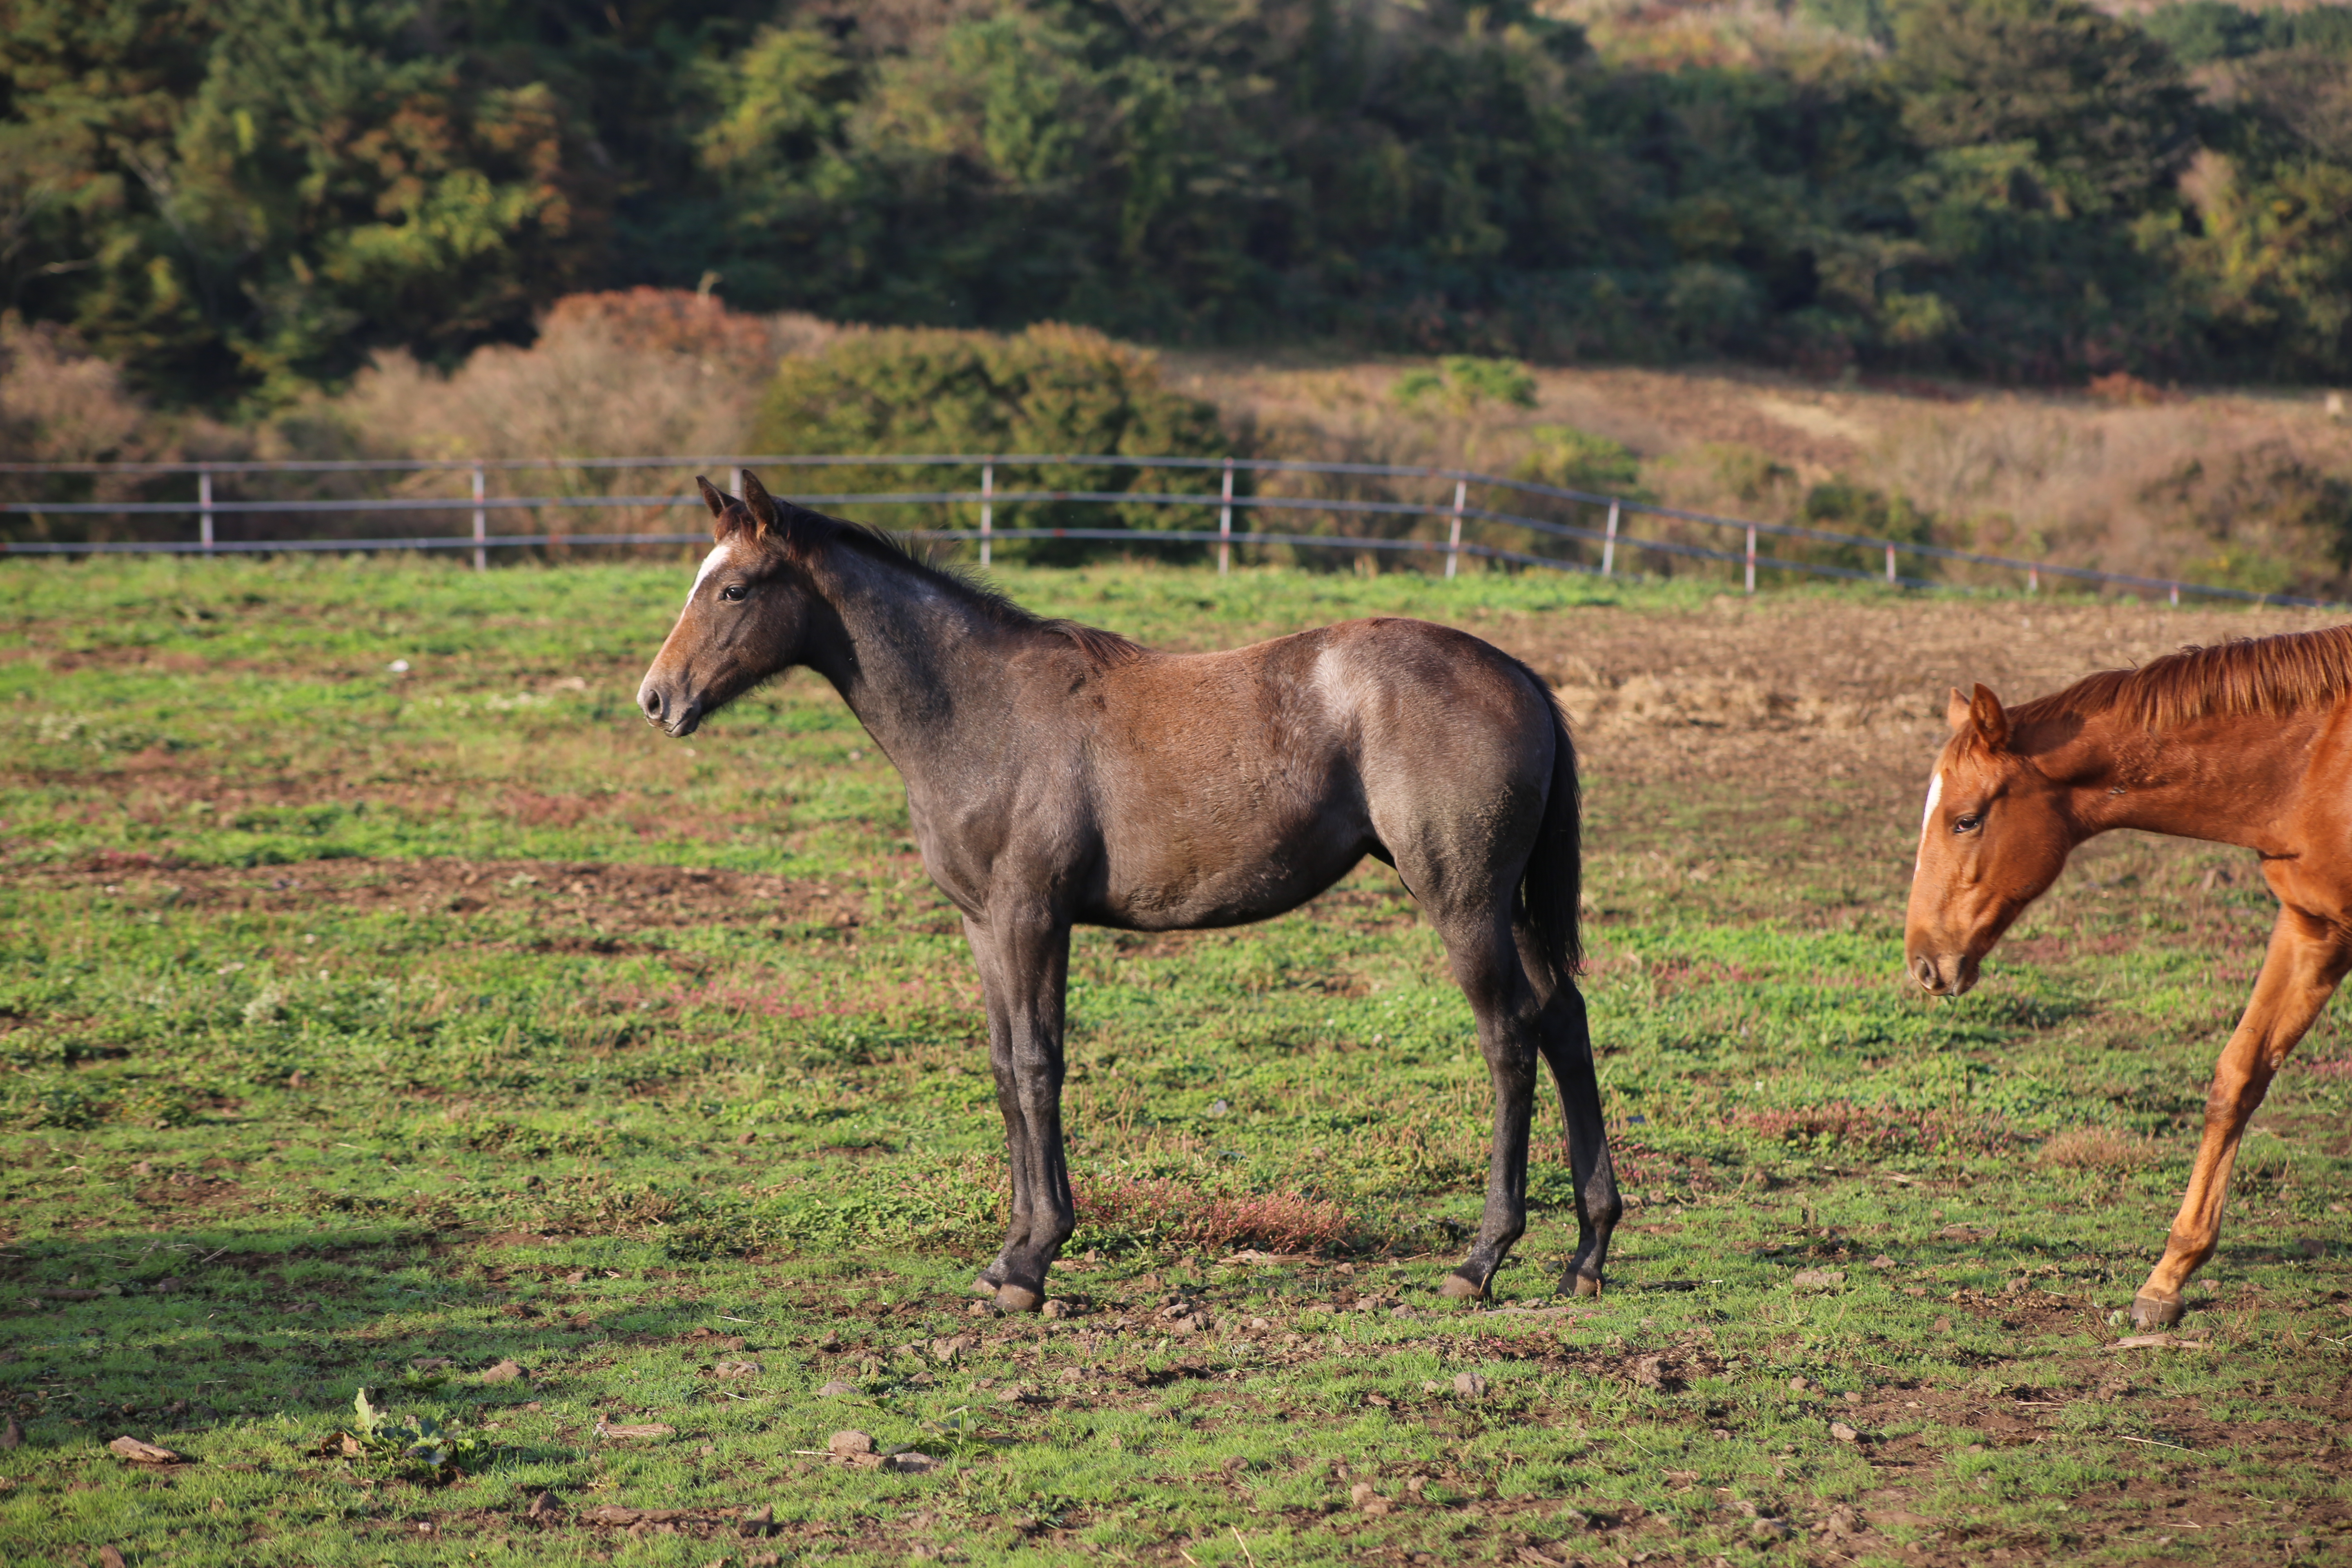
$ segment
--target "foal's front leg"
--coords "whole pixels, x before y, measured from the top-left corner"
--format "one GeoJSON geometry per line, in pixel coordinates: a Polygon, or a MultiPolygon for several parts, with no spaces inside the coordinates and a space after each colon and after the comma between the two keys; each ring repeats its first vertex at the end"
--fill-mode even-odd
{"type": "Polygon", "coordinates": [[[980,964],[990,1008],[992,1060],[1005,1123],[1013,1195],[1012,1220],[1001,1255],[974,1282],[975,1290],[992,1285],[1000,1310],[1033,1311],[1044,1304],[1047,1271],[1076,1224],[1063,1142],[1060,1101],[1064,1075],[1063,1040],[1069,927],[1047,915],[992,910],[985,927],[967,919],[966,931],[980,964]]]}

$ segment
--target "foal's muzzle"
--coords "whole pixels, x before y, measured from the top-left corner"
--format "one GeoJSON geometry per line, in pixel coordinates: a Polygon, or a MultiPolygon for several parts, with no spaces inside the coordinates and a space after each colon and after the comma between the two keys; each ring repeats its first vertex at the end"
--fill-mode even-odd
{"type": "Polygon", "coordinates": [[[693,732],[702,716],[699,701],[679,697],[656,679],[648,678],[638,692],[638,700],[647,721],[673,738],[682,738],[693,732]]]}

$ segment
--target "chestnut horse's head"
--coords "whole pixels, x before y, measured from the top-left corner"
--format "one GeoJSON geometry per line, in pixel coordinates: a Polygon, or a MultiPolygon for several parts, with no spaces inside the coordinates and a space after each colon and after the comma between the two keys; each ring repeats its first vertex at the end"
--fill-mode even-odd
{"type": "Polygon", "coordinates": [[[637,700],[648,721],[676,739],[691,734],[704,718],[759,682],[800,660],[812,597],[788,547],[787,529],[777,504],[752,474],[745,470],[740,500],[728,497],[699,476],[697,482],[713,515],[714,545],[700,566],[683,610],[641,684],[637,700]]]}
{"type": "Polygon", "coordinates": [[[1956,997],[1974,986],[1982,959],[2027,905],[2054,882],[2076,840],[2064,809],[2063,792],[2032,760],[2012,750],[2010,718],[1992,691],[1979,683],[1970,697],[1953,690],[1946,714],[1953,731],[1929,784],[1906,925],[1906,963],[1910,974],[1930,994],[1956,997]]]}

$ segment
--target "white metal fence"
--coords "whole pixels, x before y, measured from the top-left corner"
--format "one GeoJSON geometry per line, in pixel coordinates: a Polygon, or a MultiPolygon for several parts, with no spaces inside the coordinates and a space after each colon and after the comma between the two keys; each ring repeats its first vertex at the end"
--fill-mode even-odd
{"type": "Polygon", "coordinates": [[[974,542],[985,565],[999,541],[1044,540],[1213,546],[1220,573],[1230,571],[1234,546],[1264,545],[1440,555],[1450,579],[1465,555],[1530,567],[1611,575],[1643,554],[1733,564],[1752,595],[1759,570],[1919,588],[1952,584],[1901,570],[1904,560],[1963,564],[2014,577],[2030,593],[2046,577],[2141,593],[2323,608],[2321,600],[2004,557],[1906,541],[1720,516],[1464,469],[1250,458],[1059,454],[772,455],[476,460],[325,460],[116,464],[0,463],[0,474],[55,480],[80,475],[150,484],[193,479],[189,499],[0,500],[0,531],[20,519],[46,531],[53,519],[190,520],[194,538],[0,539],[0,555],[470,550],[476,569],[487,569],[490,550],[685,544],[708,539],[707,531],[562,530],[545,526],[547,513],[701,509],[698,494],[490,494],[489,475],[530,471],[583,475],[615,470],[728,470],[731,483],[740,468],[937,468],[973,471],[974,489],[793,494],[786,498],[813,508],[930,505],[976,508],[976,526],[908,530],[909,537],[974,542]],[[469,481],[464,496],[223,497],[216,481],[262,476],[444,473],[469,481]],[[348,514],[430,516],[454,513],[471,524],[468,531],[388,536],[222,537],[219,520],[289,514],[319,519],[348,514]],[[1219,477],[1215,491],[999,489],[1000,470],[1050,468],[1212,471],[1219,477]],[[1202,514],[1199,526],[1164,529],[996,526],[999,508],[1042,503],[1162,508],[1202,514]],[[1367,480],[1451,483],[1450,500],[1258,493],[1236,487],[1236,476],[1321,475],[1367,480]],[[1342,532],[1307,533],[1234,526],[1236,515],[1433,519],[1444,525],[1443,540],[1342,532]],[[1507,547],[1478,537],[1486,529],[1514,530],[1594,547],[1597,562],[1507,547]],[[1826,545],[1883,564],[1877,571],[1764,552],[1768,539],[1826,545]],[[1727,548],[1634,533],[1633,519],[1668,520],[1723,537],[1727,548]],[[492,532],[491,518],[526,512],[539,526],[530,531],[492,532]],[[1530,501],[1564,509],[1574,521],[1528,513],[1530,501]],[[1470,505],[1474,486],[1488,504],[1470,505]]]}

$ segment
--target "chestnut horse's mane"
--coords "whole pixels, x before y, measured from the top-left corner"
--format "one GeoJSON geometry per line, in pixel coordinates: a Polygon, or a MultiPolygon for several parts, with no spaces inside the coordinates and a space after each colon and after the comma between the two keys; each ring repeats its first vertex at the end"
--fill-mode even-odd
{"type": "Polygon", "coordinates": [[[1066,639],[1093,667],[1103,669],[1143,656],[1144,647],[1119,634],[1066,619],[1039,617],[963,570],[928,561],[900,540],[882,531],[777,500],[787,552],[805,561],[815,552],[808,549],[805,536],[814,532],[821,547],[839,544],[910,574],[978,606],[997,624],[1010,629],[1035,631],[1066,639]]]}
{"type": "Polygon", "coordinates": [[[2189,646],[2136,668],[2097,672],[2056,693],[2019,706],[2015,717],[2027,721],[2119,711],[2150,730],[2168,729],[2200,718],[2260,714],[2281,715],[2329,703],[2352,691],[2352,626],[2231,640],[2208,647],[2189,646]]]}

